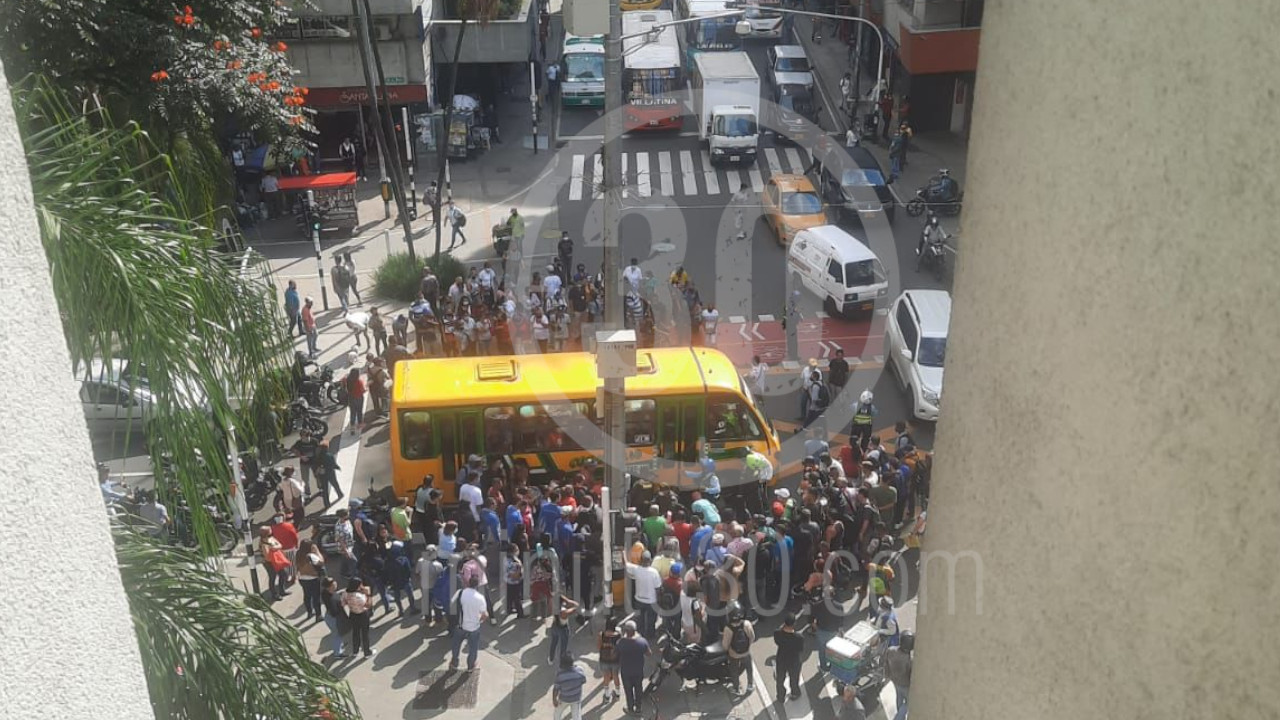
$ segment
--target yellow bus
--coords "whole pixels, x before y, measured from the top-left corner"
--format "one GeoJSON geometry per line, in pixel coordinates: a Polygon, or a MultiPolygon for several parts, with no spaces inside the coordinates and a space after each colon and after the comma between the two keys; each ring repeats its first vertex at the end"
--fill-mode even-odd
{"type": "Polygon", "coordinates": [[[619,4],[621,12],[649,10],[668,9],[670,8],[666,0],[620,0],[619,4]]]}
{"type": "MultiPolygon", "coordinates": [[[[454,478],[472,454],[490,463],[499,458],[510,472],[527,473],[530,484],[544,484],[580,467],[588,457],[602,458],[605,439],[597,415],[597,391],[603,384],[597,375],[594,355],[587,353],[555,353],[514,356],[405,360],[395,366],[390,422],[390,441],[394,490],[398,496],[409,496],[430,473],[448,501],[456,499],[454,478]]],[[[691,487],[686,471],[697,472],[702,449],[716,462],[717,473],[726,489],[737,482],[749,447],[767,456],[776,466],[780,447],[774,428],[728,357],[715,349],[686,347],[637,350],[637,375],[626,380],[625,437],[628,469],[643,477],[681,488],[691,487]]]]}

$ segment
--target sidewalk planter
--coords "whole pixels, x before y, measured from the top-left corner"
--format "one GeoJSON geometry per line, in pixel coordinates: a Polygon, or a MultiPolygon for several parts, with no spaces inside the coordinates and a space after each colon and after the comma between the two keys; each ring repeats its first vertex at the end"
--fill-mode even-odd
{"type": "MultiPolygon", "coordinates": [[[[477,22],[468,20],[459,57],[459,63],[526,63],[533,57],[537,38],[537,13],[531,0],[519,0],[519,7],[510,17],[494,19],[483,26],[477,22]]],[[[453,53],[462,21],[455,18],[453,0],[436,0],[430,4],[433,60],[438,64],[450,64],[453,60],[453,53]]]]}

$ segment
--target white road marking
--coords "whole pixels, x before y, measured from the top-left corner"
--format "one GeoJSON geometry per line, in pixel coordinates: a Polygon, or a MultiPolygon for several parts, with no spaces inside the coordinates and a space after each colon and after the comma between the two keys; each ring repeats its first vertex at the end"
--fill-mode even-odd
{"type": "Polygon", "coordinates": [[[569,200],[581,200],[583,196],[583,175],[585,160],[584,156],[580,154],[575,154],[572,159],[571,174],[569,193],[569,200]]]}
{"type": "Polygon", "coordinates": [[[746,321],[745,317],[741,316],[730,316],[728,320],[730,323],[739,324],[744,324],[746,321]]]}
{"type": "Polygon", "coordinates": [[[773,148],[766,148],[765,153],[766,161],[771,175],[776,175],[781,174],[782,171],[777,149],[773,148]]]}
{"type": "Polygon", "coordinates": [[[651,194],[651,183],[649,165],[649,157],[648,153],[638,153],[636,158],[638,195],[641,197],[649,197],[651,194]]]}
{"type": "Polygon", "coordinates": [[[754,192],[763,192],[764,185],[760,170],[757,166],[752,166],[749,170],[750,181],[754,192]]]}
{"type": "Polygon", "coordinates": [[[801,157],[799,150],[795,148],[786,148],[785,153],[791,168],[792,173],[800,174],[804,172],[805,168],[804,162],[801,157]]]}
{"type": "Polygon", "coordinates": [[[603,195],[604,176],[602,154],[598,153],[593,155],[593,174],[592,193],[594,199],[600,199],[603,195]]]}
{"type": "Polygon", "coordinates": [[[660,177],[660,191],[663,197],[670,197],[674,195],[674,189],[672,173],[671,153],[668,151],[662,151],[658,153],[660,177]]]}
{"type": "Polygon", "coordinates": [[[680,151],[680,162],[682,174],[682,180],[683,190],[685,195],[697,195],[697,190],[693,160],[691,151],[680,151]]]}
{"type": "Polygon", "coordinates": [[[720,194],[720,189],[716,170],[712,165],[710,161],[710,156],[707,150],[703,149],[701,152],[701,159],[703,167],[704,181],[708,194],[720,194]]]}

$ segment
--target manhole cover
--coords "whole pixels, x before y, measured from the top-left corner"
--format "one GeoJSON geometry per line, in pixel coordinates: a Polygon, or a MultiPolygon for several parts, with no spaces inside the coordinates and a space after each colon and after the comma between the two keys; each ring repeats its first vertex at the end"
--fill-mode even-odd
{"type": "Polygon", "coordinates": [[[674,251],[676,247],[673,243],[665,242],[653,244],[651,248],[654,253],[665,253],[674,251]]]}
{"type": "Polygon", "coordinates": [[[421,673],[418,683],[416,695],[413,704],[414,709],[424,710],[437,709],[471,709],[475,707],[480,669],[467,673],[457,670],[432,671],[421,673]]]}

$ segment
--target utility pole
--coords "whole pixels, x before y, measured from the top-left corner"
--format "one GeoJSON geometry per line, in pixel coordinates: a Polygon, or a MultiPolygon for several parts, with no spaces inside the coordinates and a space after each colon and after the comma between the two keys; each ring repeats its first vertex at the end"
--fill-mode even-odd
{"type": "Polygon", "coordinates": [[[389,184],[385,155],[387,150],[377,100],[377,92],[374,84],[370,53],[366,45],[369,29],[364,17],[360,0],[352,0],[352,14],[356,16],[358,29],[355,39],[359,52],[369,100],[370,120],[373,126],[376,147],[378,154],[380,177],[380,187],[384,203],[384,219],[391,219],[390,197],[386,191],[389,184]]]}
{"type": "MultiPolygon", "coordinates": [[[[382,130],[384,134],[383,143],[387,148],[391,159],[390,178],[390,189],[395,201],[404,231],[407,251],[411,259],[415,257],[411,221],[404,192],[405,185],[401,174],[402,169],[399,163],[399,152],[395,145],[394,119],[386,89],[386,81],[382,66],[379,47],[372,41],[372,16],[369,0],[359,0],[360,4],[358,10],[360,14],[363,40],[362,47],[368,54],[364,55],[367,79],[369,78],[368,67],[368,59],[371,54],[376,72],[378,86],[382,89],[384,110],[382,130]]],[[[371,102],[376,109],[378,101],[374,96],[371,102]]],[[[384,169],[383,182],[388,183],[387,174],[384,169]]]]}
{"type": "Polygon", "coordinates": [[[305,205],[303,214],[306,225],[306,230],[313,241],[318,273],[323,308],[326,312],[329,308],[322,255],[322,250],[320,236],[320,223],[315,204],[314,190],[306,190],[305,205]]]}
{"type": "MultiPolygon", "coordinates": [[[[605,326],[610,331],[622,330],[624,306],[621,271],[619,259],[619,234],[622,181],[621,163],[622,109],[622,19],[619,0],[609,0],[609,28],[606,40],[605,93],[605,142],[603,150],[603,168],[605,174],[603,228],[603,272],[605,308],[605,326]]],[[[629,489],[624,486],[625,457],[624,424],[625,378],[608,378],[604,385],[605,468],[608,497],[615,499],[625,498],[629,489]]],[[[612,600],[612,548],[606,546],[604,561],[605,598],[608,607],[612,600]]],[[[606,524],[612,523],[609,504],[604,506],[606,524]]]]}
{"type": "Polygon", "coordinates": [[[408,169],[409,192],[408,203],[408,215],[410,220],[417,220],[417,202],[415,172],[416,168],[416,153],[413,146],[413,134],[411,130],[410,119],[407,106],[402,106],[402,126],[404,130],[405,152],[406,165],[408,169]]]}

